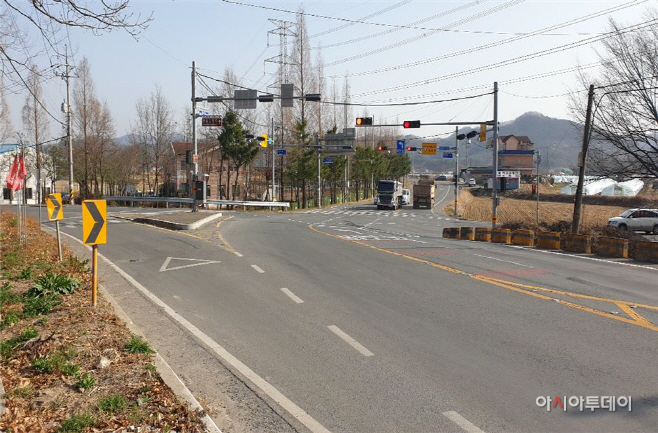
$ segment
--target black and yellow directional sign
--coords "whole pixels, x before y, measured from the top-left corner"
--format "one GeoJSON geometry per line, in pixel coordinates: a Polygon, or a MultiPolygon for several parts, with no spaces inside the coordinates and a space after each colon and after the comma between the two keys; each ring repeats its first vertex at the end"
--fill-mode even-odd
{"type": "Polygon", "coordinates": [[[88,245],[106,244],[106,200],[86,200],[82,202],[83,228],[83,242],[88,245]]]}
{"type": "Polygon", "coordinates": [[[63,218],[62,200],[61,193],[54,193],[48,195],[46,199],[47,208],[49,220],[52,221],[62,220],[63,218]]]}

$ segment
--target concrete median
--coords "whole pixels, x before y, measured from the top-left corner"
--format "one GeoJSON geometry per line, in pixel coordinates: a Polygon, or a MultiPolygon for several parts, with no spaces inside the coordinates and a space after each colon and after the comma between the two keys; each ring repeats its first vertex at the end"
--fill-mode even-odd
{"type": "Polygon", "coordinates": [[[474,240],[475,238],[474,228],[472,227],[461,227],[460,230],[459,235],[459,239],[464,240],[474,240]]]}
{"type": "Polygon", "coordinates": [[[605,237],[599,237],[596,243],[596,254],[601,256],[610,257],[624,258],[628,258],[629,247],[629,243],[628,239],[611,238],[605,237]]]}
{"type": "Polygon", "coordinates": [[[449,230],[449,238],[454,239],[459,239],[460,228],[458,227],[451,227],[449,230]]]}
{"type": "Polygon", "coordinates": [[[561,249],[561,232],[539,232],[537,238],[537,247],[544,249],[554,249],[558,250],[561,249]]]}
{"type": "Polygon", "coordinates": [[[499,243],[510,244],[511,240],[512,233],[510,229],[504,229],[496,228],[492,229],[491,236],[492,237],[491,241],[495,243],[499,243]]]}
{"type": "Polygon", "coordinates": [[[512,233],[512,244],[516,245],[527,246],[535,246],[535,234],[533,230],[519,230],[514,230],[512,233]]]}
{"type": "Polygon", "coordinates": [[[447,228],[443,228],[442,235],[443,238],[450,238],[450,229],[446,227],[447,228]]]}
{"type": "Polygon", "coordinates": [[[580,253],[591,254],[592,252],[592,237],[588,235],[576,235],[568,234],[565,238],[565,250],[567,251],[580,253]]]}
{"type": "Polygon", "coordinates": [[[477,241],[486,242],[490,242],[492,237],[491,230],[490,228],[478,227],[479,228],[475,228],[474,240],[477,241]]]}
{"type": "Polygon", "coordinates": [[[635,250],[633,256],[636,260],[646,262],[658,263],[658,242],[644,241],[638,241],[635,245],[635,250]]]}

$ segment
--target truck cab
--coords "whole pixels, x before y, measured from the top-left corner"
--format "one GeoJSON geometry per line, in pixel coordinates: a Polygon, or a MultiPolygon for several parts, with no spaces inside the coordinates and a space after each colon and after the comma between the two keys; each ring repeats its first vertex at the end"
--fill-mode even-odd
{"type": "Polygon", "coordinates": [[[378,184],[378,198],[377,209],[381,210],[386,208],[396,210],[402,206],[403,197],[402,184],[394,180],[380,180],[378,184]]]}

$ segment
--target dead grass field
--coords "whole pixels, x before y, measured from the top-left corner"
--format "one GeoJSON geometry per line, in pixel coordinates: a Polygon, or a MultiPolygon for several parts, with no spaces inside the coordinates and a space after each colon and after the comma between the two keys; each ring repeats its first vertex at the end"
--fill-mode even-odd
{"type": "MultiPolygon", "coordinates": [[[[501,197],[498,209],[498,225],[518,225],[526,227],[536,227],[536,201],[501,197]]],[[[487,222],[491,221],[492,204],[490,197],[475,197],[467,190],[462,190],[460,194],[459,215],[468,220],[482,221],[487,222]]],[[[582,228],[586,230],[605,226],[609,218],[617,216],[629,207],[618,206],[584,205],[582,216],[582,228]]],[[[573,214],[573,203],[545,202],[540,201],[539,213],[540,219],[540,225],[551,226],[563,221],[571,222],[573,214]]],[[[454,208],[452,204],[444,209],[448,214],[452,214],[454,208]]]]}

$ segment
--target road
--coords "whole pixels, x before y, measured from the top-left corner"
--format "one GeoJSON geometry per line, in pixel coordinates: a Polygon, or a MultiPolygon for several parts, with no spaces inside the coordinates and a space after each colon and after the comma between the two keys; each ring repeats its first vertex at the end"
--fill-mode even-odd
{"type": "MultiPolygon", "coordinates": [[[[442,227],[465,224],[439,212],[452,197],[446,184],[438,188],[437,197],[445,199],[432,210],[378,211],[371,205],[282,213],[254,212],[228,212],[222,220],[185,235],[110,218],[104,255],[231,354],[282,396],[280,411],[303,410],[302,422],[313,431],[357,432],[587,432],[654,431],[658,421],[657,360],[658,314],[658,266],[441,238],[442,227]],[[632,411],[586,410],[538,407],[537,397],[632,396],[632,411]]],[[[80,238],[79,219],[69,218],[62,230],[80,238]]],[[[256,383],[253,387],[271,396],[272,390],[256,383]]]]}

